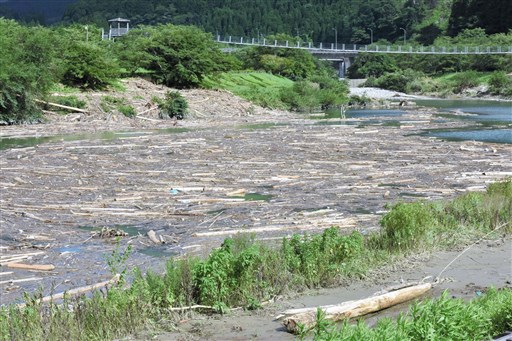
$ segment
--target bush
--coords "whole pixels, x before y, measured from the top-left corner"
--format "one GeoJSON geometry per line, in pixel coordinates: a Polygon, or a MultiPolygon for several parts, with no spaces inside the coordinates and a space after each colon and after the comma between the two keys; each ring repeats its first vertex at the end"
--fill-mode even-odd
{"type": "Polygon", "coordinates": [[[86,104],[86,102],[73,95],[69,95],[71,96],[53,96],[50,100],[54,102],[61,105],[77,108],[85,108],[86,104]]]}
{"type": "Polygon", "coordinates": [[[459,93],[469,88],[475,87],[479,85],[479,80],[478,73],[474,71],[464,71],[466,72],[461,72],[454,75],[453,80],[453,85],[454,91],[455,93],[459,93]]]}
{"type": "Polygon", "coordinates": [[[77,41],[79,42],[69,42],[63,56],[63,70],[62,83],[66,85],[79,87],[85,89],[101,89],[111,84],[120,74],[120,69],[116,62],[107,55],[107,49],[88,43],[77,41]]]}
{"type": "Polygon", "coordinates": [[[160,111],[160,118],[175,118],[180,120],[184,118],[187,113],[188,108],[188,104],[185,98],[177,91],[170,91],[165,94],[165,99],[160,101],[158,104],[160,111]]]}
{"type": "Polygon", "coordinates": [[[382,218],[381,223],[383,230],[383,240],[385,245],[393,250],[406,250],[413,247],[417,247],[424,243],[427,235],[435,228],[436,224],[435,217],[430,204],[423,202],[418,202],[414,203],[400,203],[394,206],[391,211],[382,218]]]}
{"type": "Polygon", "coordinates": [[[378,86],[382,88],[402,92],[408,92],[410,83],[411,83],[424,76],[425,75],[420,72],[409,69],[407,69],[402,71],[391,73],[386,74],[378,79],[377,82],[378,86]]]}
{"type": "Polygon", "coordinates": [[[41,110],[35,103],[35,99],[41,99],[47,95],[57,76],[57,69],[53,61],[55,56],[55,40],[49,29],[41,27],[24,27],[11,20],[0,19],[0,67],[0,121],[11,124],[38,120],[41,115],[41,110]]]}
{"type": "Polygon", "coordinates": [[[121,105],[118,107],[118,111],[122,113],[125,116],[130,118],[134,118],[137,114],[133,106],[129,105],[121,105]]]}
{"type": "Polygon", "coordinates": [[[190,26],[177,26],[168,23],[167,25],[147,26],[132,30],[120,40],[123,44],[120,48],[116,49],[122,65],[133,74],[137,69],[142,68],[149,70],[154,81],[172,87],[183,88],[198,87],[205,77],[219,71],[226,71],[236,66],[232,56],[221,52],[218,45],[212,39],[211,35],[196,27],[190,26]]]}
{"type": "Polygon", "coordinates": [[[512,79],[505,74],[505,72],[496,72],[492,73],[490,77],[488,82],[489,86],[489,91],[491,94],[498,95],[512,96],[512,79]]]}

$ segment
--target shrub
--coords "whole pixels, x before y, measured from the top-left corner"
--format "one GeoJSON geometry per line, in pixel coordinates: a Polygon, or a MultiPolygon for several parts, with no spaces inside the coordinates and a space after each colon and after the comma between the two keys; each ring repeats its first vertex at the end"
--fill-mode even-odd
{"type": "Polygon", "coordinates": [[[490,94],[512,96],[512,81],[504,72],[500,71],[501,72],[496,72],[492,73],[490,77],[488,82],[489,86],[489,90],[490,94]]]}
{"type": "Polygon", "coordinates": [[[100,89],[104,88],[113,82],[120,75],[120,69],[116,62],[107,55],[107,49],[88,43],[78,41],[70,42],[63,54],[63,70],[62,83],[66,85],[79,87],[85,89],[100,89]]]}
{"type": "Polygon", "coordinates": [[[188,108],[188,104],[185,98],[177,91],[170,91],[165,94],[165,99],[159,101],[158,106],[160,110],[160,118],[175,118],[180,120],[184,118],[187,113],[188,108]]]}
{"type": "Polygon", "coordinates": [[[121,64],[132,73],[141,68],[148,70],[154,81],[172,87],[183,88],[198,87],[205,77],[219,71],[226,71],[236,66],[232,57],[221,52],[219,47],[212,39],[211,35],[196,27],[167,24],[163,25],[141,27],[133,30],[121,39],[123,45],[117,49],[121,64]]]}
{"type": "Polygon", "coordinates": [[[419,246],[425,242],[425,238],[436,225],[435,218],[430,204],[423,202],[416,202],[414,203],[401,203],[397,204],[382,218],[381,223],[383,230],[383,240],[385,245],[393,250],[405,250],[419,246]]]}
{"type": "Polygon", "coordinates": [[[0,18],[0,66],[0,121],[11,124],[23,122],[34,121],[41,116],[41,110],[35,103],[35,99],[40,99],[47,95],[57,76],[57,69],[54,62],[55,52],[54,46],[55,40],[49,29],[41,27],[27,27],[19,25],[14,21],[0,18]]]}
{"type": "Polygon", "coordinates": [[[51,101],[61,105],[68,106],[76,108],[85,108],[86,104],[86,102],[73,95],[68,95],[70,96],[55,96],[51,98],[51,101]]]}
{"type": "Polygon", "coordinates": [[[402,92],[407,92],[409,88],[409,84],[424,76],[425,75],[420,72],[409,69],[405,70],[386,74],[378,79],[377,83],[379,87],[386,89],[402,92]]]}
{"type": "Polygon", "coordinates": [[[122,113],[125,116],[131,118],[135,117],[137,114],[133,106],[129,105],[121,105],[118,107],[118,111],[122,113]]]}
{"type": "Polygon", "coordinates": [[[461,72],[454,75],[453,80],[453,84],[454,92],[459,93],[469,88],[475,87],[479,85],[478,74],[477,72],[473,71],[464,71],[466,72],[461,72]]]}

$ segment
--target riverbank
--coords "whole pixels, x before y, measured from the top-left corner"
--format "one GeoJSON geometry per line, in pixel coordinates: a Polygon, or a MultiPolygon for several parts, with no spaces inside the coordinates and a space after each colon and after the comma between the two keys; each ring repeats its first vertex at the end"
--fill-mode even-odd
{"type": "MultiPolygon", "coordinates": [[[[1,223],[0,250],[3,257],[33,253],[24,261],[36,265],[54,265],[53,271],[12,270],[1,287],[3,304],[20,301],[24,292],[34,294],[43,286],[43,295],[96,283],[113,277],[106,260],[112,254],[131,245],[133,251],[125,266],[160,271],[168,256],[206,255],[227,237],[242,233],[254,234],[256,239],[269,242],[296,233],[316,233],[334,225],[346,233],[355,230],[364,233],[377,230],[386,205],[394,202],[451,198],[466,191],[482,190],[490,183],[510,176],[510,146],[490,143],[468,142],[448,142],[419,135],[424,129],[466,127],[467,122],[456,120],[440,120],[432,111],[406,110],[399,117],[377,116],[355,119],[345,124],[338,119],[312,120],[298,114],[252,107],[248,103],[225,92],[193,90],[183,92],[191,104],[192,115],[181,121],[160,121],[155,112],[149,112],[137,119],[129,119],[118,114],[104,115],[97,111],[90,114],[57,116],[51,124],[7,127],[0,132],[4,136],[30,136],[90,132],[113,131],[111,135],[76,138],[62,138],[17,148],[9,147],[1,151],[1,223]],[[101,235],[104,228],[121,231],[119,247],[111,234],[101,235]],[[147,237],[152,229],[165,243],[156,244],[147,237]]],[[[141,109],[146,105],[145,100],[167,90],[136,82],[122,97],[137,98],[141,109]]],[[[103,95],[83,94],[92,97],[103,95]]]]}

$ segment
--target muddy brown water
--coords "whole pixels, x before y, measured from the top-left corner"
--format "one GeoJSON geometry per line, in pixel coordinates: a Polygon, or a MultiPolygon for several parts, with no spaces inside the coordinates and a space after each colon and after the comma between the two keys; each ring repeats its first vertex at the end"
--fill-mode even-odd
{"type": "Polygon", "coordinates": [[[430,112],[411,111],[401,115],[398,124],[387,125],[381,123],[394,118],[384,117],[379,125],[365,124],[365,118],[360,118],[361,125],[317,125],[310,120],[285,121],[277,116],[259,126],[223,126],[219,122],[213,127],[169,133],[118,134],[111,138],[83,140],[62,138],[31,146],[1,150],[0,249],[2,259],[30,252],[41,252],[25,261],[30,263],[55,265],[55,271],[37,273],[20,270],[2,276],[0,291],[2,305],[21,301],[24,292],[34,294],[41,289],[44,295],[102,281],[113,276],[105,260],[116,248],[123,250],[130,243],[134,252],[126,263],[126,267],[161,270],[168,256],[190,254],[204,255],[228,237],[240,233],[252,233],[256,239],[276,240],[294,233],[315,233],[334,225],[348,232],[355,229],[365,233],[376,230],[386,204],[419,199],[432,200],[452,197],[469,190],[483,190],[488,183],[511,176],[510,145],[474,142],[448,142],[416,135],[424,129],[460,127],[467,123],[456,121],[440,121],[430,112]],[[91,230],[97,231],[104,227],[131,228],[129,235],[120,239],[119,247],[112,238],[92,238],[91,230]],[[166,241],[165,245],[155,246],[145,235],[152,229],[166,241]]]}

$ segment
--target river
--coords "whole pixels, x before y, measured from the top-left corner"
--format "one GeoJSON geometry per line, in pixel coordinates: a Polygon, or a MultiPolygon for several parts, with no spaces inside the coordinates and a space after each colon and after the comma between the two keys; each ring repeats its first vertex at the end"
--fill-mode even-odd
{"type": "MultiPolygon", "coordinates": [[[[433,108],[438,111],[437,117],[441,120],[444,119],[455,119],[469,121],[471,124],[459,129],[443,130],[427,130],[422,135],[457,141],[470,140],[498,143],[512,144],[512,102],[495,101],[487,100],[456,100],[434,99],[424,99],[420,100],[414,100],[419,107],[433,108]]],[[[375,117],[374,121],[366,121],[365,124],[395,124],[399,125],[400,116],[411,109],[349,109],[346,113],[346,124],[360,124],[356,119],[375,117]],[[396,120],[379,120],[378,117],[396,117],[396,120]]],[[[325,118],[330,118],[339,117],[339,111],[331,111],[326,114],[325,118]]]]}

